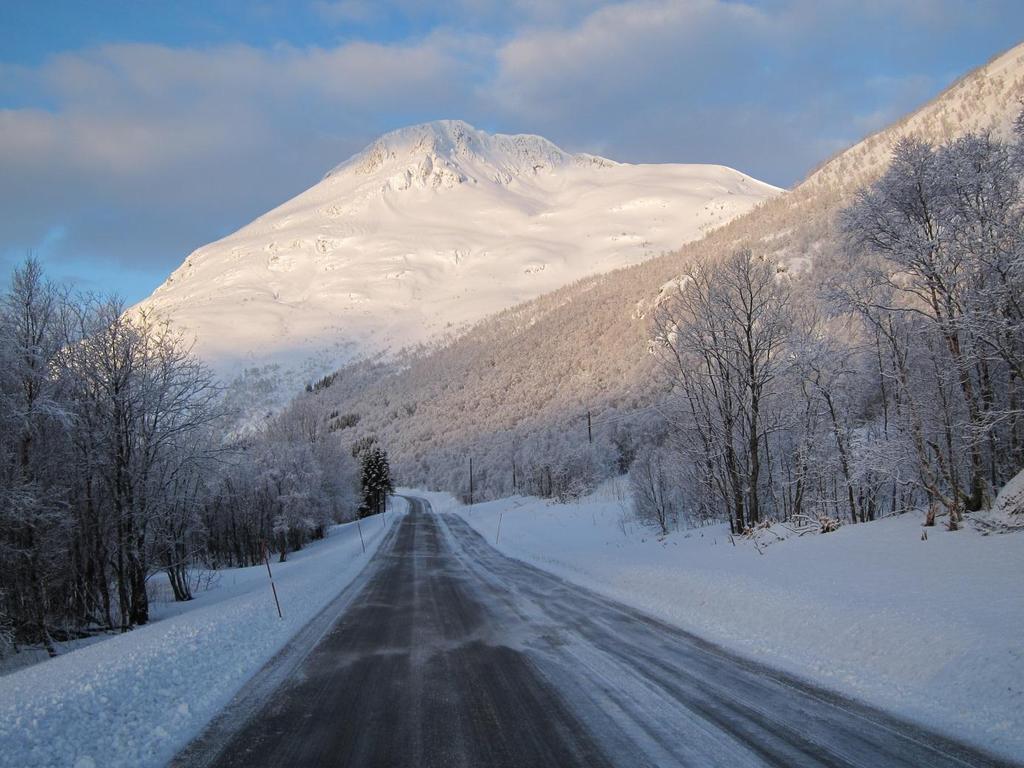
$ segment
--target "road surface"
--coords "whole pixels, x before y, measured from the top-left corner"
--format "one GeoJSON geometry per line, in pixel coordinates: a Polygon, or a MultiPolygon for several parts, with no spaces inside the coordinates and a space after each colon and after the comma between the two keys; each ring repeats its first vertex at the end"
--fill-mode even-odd
{"type": "Polygon", "coordinates": [[[733,656],[665,624],[496,552],[458,516],[433,514],[425,500],[410,497],[411,509],[380,548],[361,586],[338,617],[287,674],[285,682],[256,706],[243,698],[174,764],[228,767],[293,766],[551,767],[652,766],[928,766],[932,768],[1001,765],[998,761],[866,707],[832,695],[733,656]]]}

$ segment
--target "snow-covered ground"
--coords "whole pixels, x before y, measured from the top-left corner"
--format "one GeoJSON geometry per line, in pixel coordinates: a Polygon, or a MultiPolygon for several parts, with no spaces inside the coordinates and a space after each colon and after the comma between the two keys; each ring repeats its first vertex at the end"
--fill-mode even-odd
{"type": "Polygon", "coordinates": [[[1024,533],[982,535],[973,529],[951,533],[935,526],[922,541],[920,519],[909,515],[841,529],[833,533],[775,540],[767,534],[758,548],[745,539],[732,543],[724,525],[674,532],[662,540],[652,530],[631,522],[624,493],[608,487],[579,503],[564,506],[533,498],[516,497],[464,507],[446,494],[426,494],[437,511],[455,511],[501,551],[652,614],[736,652],[937,729],[944,734],[1017,759],[1024,759],[1024,595],[1024,533]]]}
{"type": "Polygon", "coordinates": [[[357,577],[407,503],[397,498],[393,513],[361,521],[367,551],[364,556],[356,523],[334,526],[326,539],[289,556],[287,563],[271,563],[284,618],[278,618],[265,566],[222,570],[215,586],[188,603],[156,608],[157,620],[146,626],[0,678],[0,765],[21,768],[72,766],[76,768],[161,766],[194,737],[268,660],[357,577]]]}

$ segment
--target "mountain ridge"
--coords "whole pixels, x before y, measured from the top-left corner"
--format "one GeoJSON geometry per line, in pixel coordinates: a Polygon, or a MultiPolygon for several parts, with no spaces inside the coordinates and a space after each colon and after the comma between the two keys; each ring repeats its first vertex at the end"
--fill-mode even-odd
{"type": "Polygon", "coordinates": [[[397,159],[402,152],[411,157],[444,155],[451,162],[460,157],[482,158],[487,155],[504,154],[507,158],[528,161],[528,165],[521,165],[515,169],[521,172],[528,166],[534,173],[544,167],[560,166],[575,163],[582,165],[590,163],[599,166],[610,167],[622,164],[609,159],[585,153],[568,153],[544,137],[533,134],[488,134],[461,120],[448,119],[427,122],[397,129],[383,134],[366,147],[330,170],[323,178],[327,179],[350,170],[356,173],[370,174],[389,160],[397,159]]]}
{"type": "Polygon", "coordinates": [[[816,167],[795,188],[833,182],[838,174],[848,171],[854,158],[861,159],[864,167],[846,181],[862,186],[881,174],[882,166],[886,165],[893,142],[885,139],[894,135],[915,136],[934,143],[944,142],[968,132],[986,130],[1001,138],[1009,136],[1015,111],[999,107],[1000,100],[1005,105],[1009,94],[1016,94],[1017,112],[1024,108],[1024,42],[991,58],[984,64],[958,77],[937,95],[919,107],[881,129],[873,132],[851,146],[835,154],[816,167]],[[957,94],[970,93],[968,99],[957,99],[957,94]],[[993,113],[998,113],[1001,117],[992,120],[993,113]],[[1006,77],[1013,79],[1008,85],[1006,77]]]}
{"type": "Polygon", "coordinates": [[[778,193],[778,189],[722,165],[630,165],[587,154],[571,154],[539,136],[490,134],[454,119],[408,127],[386,134],[331,170],[319,183],[220,240],[195,250],[164,284],[138,306],[156,309],[196,336],[198,352],[223,370],[269,361],[297,365],[319,358],[321,369],[364,355],[390,353],[457,333],[487,315],[587,276],[642,261],[700,236],[778,193]]]}

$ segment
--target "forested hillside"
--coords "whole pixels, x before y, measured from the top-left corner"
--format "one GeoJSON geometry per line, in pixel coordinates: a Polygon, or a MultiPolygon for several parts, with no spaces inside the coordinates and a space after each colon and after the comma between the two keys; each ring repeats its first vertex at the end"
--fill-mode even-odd
{"type": "MultiPolygon", "coordinates": [[[[469,458],[473,458],[476,497],[506,494],[516,488],[544,495],[571,496],[663,444],[667,474],[684,481],[675,513],[727,516],[748,525],[763,515],[811,514],[860,519],[929,502],[941,509],[977,509],[1019,464],[1014,458],[995,460],[1020,439],[1015,352],[986,339],[995,327],[1012,343],[1019,319],[1006,287],[1020,284],[1020,152],[1008,145],[1024,91],[1024,48],[1018,47],[961,80],[916,113],[834,158],[798,187],[681,250],[614,273],[587,279],[489,319],[449,345],[407,356],[399,370],[371,363],[342,370],[329,388],[305,395],[354,439],[376,439],[390,448],[402,481],[469,493],[469,458]],[[702,276],[712,305],[723,292],[749,292],[758,285],[772,295],[780,326],[761,384],[734,382],[736,401],[694,403],[701,385],[675,354],[695,351],[674,345],[678,326],[717,322],[713,306],[700,313],[690,293],[702,276]],[[888,245],[869,220],[874,205],[879,215],[903,217],[918,241],[888,245]],[[927,178],[927,215],[903,211],[917,174],[927,178]],[[925,300],[934,283],[948,280],[948,298],[958,313],[951,326],[943,308],[925,300]],[[941,274],[914,262],[913,247],[941,254],[941,274]],[[872,193],[859,198],[866,185],[879,182],[898,147],[901,161],[872,193]],[[883,275],[891,295],[866,304],[863,291],[878,290],[883,275]],[[752,386],[762,386],[759,416],[751,418],[752,386]],[[695,453],[712,457],[714,466],[694,464],[695,453]],[[995,209],[1000,217],[996,230],[986,228],[995,209]],[[858,497],[870,485],[882,496],[858,497]],[[962,451],[970,466],[957,466],[962,451]]],[[[710,380],[711,389],[737,361],[717,361],[724,369],[710,380]]]]}

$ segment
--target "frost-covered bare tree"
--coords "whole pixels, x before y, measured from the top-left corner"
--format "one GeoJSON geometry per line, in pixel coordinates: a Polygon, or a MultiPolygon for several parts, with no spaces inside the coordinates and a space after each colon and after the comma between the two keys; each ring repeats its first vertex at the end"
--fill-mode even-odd
{"type": "Polygon", "coordinates": [[[844,332],[840,323],[830,322],[812,310],[801,313],[789,343],[789,352],[793,365],[790,381],[792,388],[800,390],[800,416],[794,414],[788,427],[798,433],[796,484],[788,516],[805,514],[804,501],[808,498],[807,485],[838,473],[842,484],[847,519],[853,523],[874,519],[874,506],[865,498],[855,479],[854,438],[862,393],[866,385],[863,374],[865,355],[844,332]]]}
{"type": "Polygon", "coordinates": [[[0,295],[0,618],[5,638],[55,649],[54,641],[96,631],[126,630],[149,621],[149,582],[154,575],[165,574],[176,600],[191,599],[194,568],[257,562],[268,547],[283,554],[326,532],[327,523],[353,514],[355,504],[355,466],[350,453],[320,411],[295,405],[276,420],[241,436],[230,428],[221,389],[208,369],[194,357],[184,337],[162,318],[129,311],[117,300],[73,296],[47,282],[37,261],[30,259],[14,273],[9,289],[0,295]]]}
{"type": "Polygon", "coordinates": [[[91,301],[77,307],[76,330],[79,340],[65,344],[59,363],[68,374],[71,390],[70,398],[77,421],[88,427],[81,432],[83,454],[88,457],[95,496],[91,504],[102,509],[114,536],[113,574],[121,629],[148,622],[147,580],[151,574],[155,533],[164,533],[159,554],[175,583],[178,557],[186,552],[187,544],[165,518],[183,518],[181,491],[188,487],[187,476],[203,460],[206,433],[219,414],[214,406],[217,392],[211,373],[192,356],[182,337],[166,322],[128,313],[117,301],[91,301]]]}
{"type": "Polygon", "coordinates": [[[682,508],[680,485],[672,473],[674,453],[657,446],[652,446],[639,453],[629,471],[630,487],[635,515],[640,521],[656,525],[662,535],[668,535],[671,526],[677,525],[682,508]]]}
{"type": "Polygon", "coordinates": [[[908,139],[897,145],[890,168],[880,180],[865,190],[845,213],[841,221],[853,258],[838,295],[887,346],[893,402],[917,459],[920,483],[933,503],[945,509],[951,529],[957,527],[962,513],[982,509],[994,490],[1024,464],[1021,424],[1021,354],[1024,341],[1020,298],[1024,293],[1024,189],[1015,147],[986,135],[969,135],[939,148],[908,139]]]}
{"type": "Polygon", "coordinates": [[[68,428],[69,414],[62,401],[63,378],[52,369],[61,348],[61,296],[54,285],[45,280],[39,262],[29,259],[13,276],[11,286],[0,304],[0,456],[3,461],[0,478],[0,558],[3,564],[3,592],[10,607],[6,611],[20,623],[24,637],[43,644],[53,653],[50,628],[52,615],[61,609],[54,605],[54,586],[58,590],[62,579],[61,566],[67,555],[65,532],[71,523],[62,484],[52,482],[51,470],[65,453],[61,438],[68,428]]]}
{"type": "Polygon", "coordinates": [[[663,409],[671,415],[675,444],[686,460],[676,476],[691,506],[706,498],[737,531],[754,525],[765,514],[786,518],[867,521],[884,514],[925,506],[927,523],[943,513],[954,530],[965,513],[980,509],[1024,464],[1021,421],[1024,270],[1024,192],[1020,146],[985,135],[967,135],[938,148],[909,139],[897,144],[889,170],[857,196],[838,218],[838,232],[811,274],[793,279],[776,262],[741,251],[730,256],[698,258],[661,292],[654,315],[654,349],[663,365],[670,394],[663,409]]]}
{"type": "Polygon", "coordinates": [[[762,497],[762,467],[767,461],[767,439],[777,423],[776,405],[777,387],[788,363],[782,352],[790,329],[789,288],[771,264],[753,256],[749,251],[739,251],[721,262],[702,261],[694,264],[677,283],[677,289],[660,305],[656,318],[656,345],[673,389],[685,407],[686,419],[680,426],[692,432],[691,445],[694,461],[705,464],[705,480],[717,494],[736,531],[758,523],[765,507],[762,497]]]}

